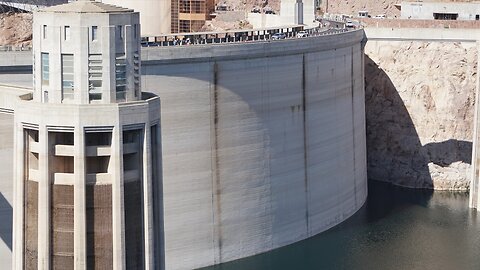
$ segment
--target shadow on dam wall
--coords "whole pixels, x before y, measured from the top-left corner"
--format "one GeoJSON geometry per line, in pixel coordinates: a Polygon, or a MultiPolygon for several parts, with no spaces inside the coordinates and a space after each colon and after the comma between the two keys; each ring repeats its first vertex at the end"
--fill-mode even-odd
{"type": "Polygon", "coordinates": [[[365,54],[365,88],[367,147],[367,167],[369,179],[389,182],[400,186],[431,189],[435,188],[428,165],[430,163],[445,167],[456,161],[460,161],[471,164],[472,142],[451,139],[446,141],[422,144],[411,117],[401,97],[388,75],[371,59],[365,54]]]}
{"type": "Polygon", "coordinates": [[[7,245],[10,250],[12,250],[12,230],[13,210],[11,205],[10,204],[3,195],[4,194],[0,193],[0,239],[7,245]]]}

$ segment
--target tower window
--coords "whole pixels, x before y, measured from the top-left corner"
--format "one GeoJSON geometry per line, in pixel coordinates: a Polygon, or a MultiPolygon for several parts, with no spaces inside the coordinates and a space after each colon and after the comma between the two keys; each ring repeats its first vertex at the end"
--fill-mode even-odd
{"type": "Polygon", "coordinates": [[[100,54],[90,54],[89,57],[89,97],[90,101],[95,100],[101,100],[102,96],[102,75],[103,77],[102,70],[102,55],[100,54]]]}
{"type": "Polygon", "coordinates": [[[123,26],[119,25],[117,26],[116,27],[117,31],[117,35],[120,40],[124,39],[123,38],[123,26]]]}
{"type": "Polygon", "coordinates": [[[127,86],[126,77],[126,61],[125,54],[118,54],[116,55],[115,64],[115,68],[116,90],[116,97],[117,101],[124,101],[126,98],[126,84],[127,86]]]}
{"type": "Polygon", "coordinates": [[[73,54],[63,54],[61,55],[62,67],[62,89],[63,99],[73,99],[74,97],[74,65],[73,54]]]}
{"type": "Polygon", "coordinates": [[[41,53],[41,69],[42,85],[49,85],[49,53],[41,53]]]}
{"type": "Polygon", "coordinates": [[[96,26],[92,26],[92,41],[94,41],[98,39],[98,27],[96,26]]]}
{"type": "Polygon", "coordinates": [[[433,13],[434,19],[437,20],[457,20],[458,18],[458,14],[456,13],[433,13]]]}
{"type": "Polygon", "coordinates": [[[43,25],[42,30],[42,35],[43,39],[46,39],[47,35],[47,25],[43,25]]]}
{"type": "Polygon", "coordinates": [[[64,38],[65,40],[69,40],[70,38],[70,26],[65,26],[64,29],[64,38]]]}

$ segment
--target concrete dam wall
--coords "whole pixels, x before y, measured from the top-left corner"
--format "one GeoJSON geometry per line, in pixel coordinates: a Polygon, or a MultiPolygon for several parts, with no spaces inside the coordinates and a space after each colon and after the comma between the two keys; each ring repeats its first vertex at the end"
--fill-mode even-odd
{"type": "MultiPolygon", "coordinates": [[[[165,256],[166,269],[191,269],[225,262],[264,252],[302,240],[326,230],[344,221],[362,206],[367,196],[367,188],[363,56],[363,30],[333,35],[262,43],[243,43],[226,45],[142,48],[142,89],[160,95],[162,108],[161,115],[165,256]]],[[[0,134],[8,135],[8,139],[0,138],[1,169],[0,192],[3,196],[2,210],[11,220],[12,131],[13,115],[0,114],[0,134]]],[[[19,53],[14,60],[21,72],[28,72],[28,53],[19,53]]],[[[11,246],[11,227],[0,227],[0,237],[11,246]]],[[[0,243],[0,259],[10,256],[8,246],[0,243]]],[[[9,66],[1,61],[7,71],[14,74],[17,68],[9,66]]],[[[10,77],[21,80],[26,74],[10,77]]]]}
{"type": "Polygon", "coordinates": [[[162,105],[162,131],[165,225],[165,255],[167,269],[185,269],[220,263],[263,252],[310,237],[343,221],[363,205],[367,195],[363,70],[362,30],[332,36],[275,42],[218,46],[179,48],[146,49],[142,51],[142,88],[160,96],[162,105]]]}

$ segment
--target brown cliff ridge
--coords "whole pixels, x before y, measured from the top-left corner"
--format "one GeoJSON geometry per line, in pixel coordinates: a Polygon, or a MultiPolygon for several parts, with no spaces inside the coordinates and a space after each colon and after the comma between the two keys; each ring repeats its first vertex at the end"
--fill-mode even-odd
{"type": "Polygon", "coordinates": [[[474,43],[411,42],[407,41],[395,42],[370,42],[366,46],[365,70],[368,165],[369,178],[391,182],[398,185],[419,188],[433,188],[437,190],[468,190],[470,177],[477,62],[477,51],[474,43]]]}
{"type": "Polygon", "coordinates": [[[8,45],[17,46],[30,46],[32,38],[32,13],[0,13],[0,46],[8,45]]]}

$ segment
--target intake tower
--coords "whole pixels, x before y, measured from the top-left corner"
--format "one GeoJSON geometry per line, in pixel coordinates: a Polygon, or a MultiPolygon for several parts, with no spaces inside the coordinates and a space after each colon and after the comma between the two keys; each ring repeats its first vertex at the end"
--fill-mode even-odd
{"type": "Polygon", "coordinates": [[[13,269],[154,269],[161,265],[159,261],[161,221],[160,123],[160,102],[158,96],[140,91],[140,33],[139,14],[132,10],[96,2],[78,1],[44,9],[34,14],[33,34],[34,38],[34,95],[25,95],[15,108],[14,131],[15,140],[14,211],[13,269]]]}

